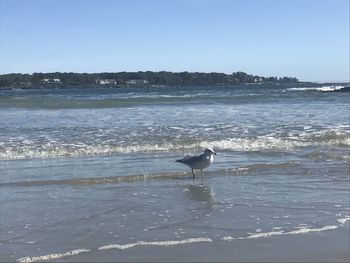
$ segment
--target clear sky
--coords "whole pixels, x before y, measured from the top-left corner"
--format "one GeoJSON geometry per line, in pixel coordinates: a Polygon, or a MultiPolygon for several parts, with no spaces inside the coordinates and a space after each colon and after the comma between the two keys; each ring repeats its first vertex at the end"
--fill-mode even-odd
{"type": "Polygon", "coordinates": [[[349,81],[349,0],[69,0],[0,0],[0,74],[17,72],[22,73],[45,72],[105,72],[159,70],[176,71],[225,72],[244,71],[251,74],[267,76],[292,76],[309,81],[349,81]]]}

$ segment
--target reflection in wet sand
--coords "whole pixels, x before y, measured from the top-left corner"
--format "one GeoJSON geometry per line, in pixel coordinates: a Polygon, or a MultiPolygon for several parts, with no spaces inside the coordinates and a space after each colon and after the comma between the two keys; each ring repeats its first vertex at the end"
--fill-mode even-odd
{"type": "Polygon", "coordinates": [[[185,186],[185,189],[186,197],[191,200],[195,200],[205,202],[211,203],[213,200],[214,194],[210,187],[208,186],[198,185],[194,185],[193,184],[185,186]]]}

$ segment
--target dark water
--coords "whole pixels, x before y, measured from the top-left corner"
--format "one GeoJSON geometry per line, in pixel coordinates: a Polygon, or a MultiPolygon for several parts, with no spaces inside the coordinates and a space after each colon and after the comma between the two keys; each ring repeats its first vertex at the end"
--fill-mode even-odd
{"type": "Polygon", "coordinates": [[[14,260],[27,256],[41,256],[72,251],[90,253],[82,249],[91,250],[130,247],[134,245],[161,245],[207,241],[268,237],[274,235],[306,234],[310,232],[329,231],[349,223],[350,93],[322,92],[335,87],[288,85],[242,85],[218,87],[183,87],[108,89],[9,90],[0,92],[0,179],[1,201],[0,242],[1,260],[14,260]],[[213,164],[206,172],[203,184],[200,180],[193,182],[188,168],[173,161],[186,153],[199,153],[209,146],[214,148],[218,153],[213,164]]]}

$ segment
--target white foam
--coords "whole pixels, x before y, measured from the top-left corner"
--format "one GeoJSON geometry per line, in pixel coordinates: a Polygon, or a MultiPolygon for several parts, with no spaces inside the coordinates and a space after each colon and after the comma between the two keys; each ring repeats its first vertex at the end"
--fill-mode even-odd
{"type": "Polygon", "coordinates": [[[134,243],[124,244],[112,244],[99,247],[98,250],[118,249],[122,250],[130,248],[137,246],[171,246],[175,245],[191,243],[206,242],[212,242],[212,239],[203,237],[199,238],[190,238],[182,240],[159,241],[149,241],[151,242],[145,241],[138,241],[134,243]]]}
{"type": "Polygon", "coordinates": [[[272,236],[281,235],[290,235],[303,234],[313,232],[319,232],[323,231],[332,230],[338,228],[338,226],[332,225],[328,225],[330,226],[326,226],[319,228],[308,228],[304,227],[297,230],[287,232],[283,231],[276,231],[260,233],[253,234],[246,237],[246,239],[257,238],[267,238],[272,236]]]}
{"type": "Polygon", "coordinates": [[[280,230],[284,228],[282,227],[273,227],[272,229],[276,230],[280,230]]]}
{"type": "Polygon", "coordinates": [[[109,144],[100,144],[92,145],[82,142],[78,142],[71,144],[56,142],[51,141],[45,144],[38,144],[35,142],[29,145],[20,143],[7,142],[0,146],[0,159],[4,160],[34,158],[76,157],[81,156],[106,155],[118,153],[158,152],[179,151],[192,151],[196,152],[200,149],[210,147],[224,150],[247,151],[270,150],[291,150],[297,147],[322,146],[326,146],[341,145],[350,146],[350,135],[340,127],[325,130],[309,132],[305,131],[301,133],[296,137],[292,135],[285,137],[281,137],[277,134],[272,134],[261,136],[254,138],[229,138],[224,140],[200,141],[187,144],[171,142],[156,144],[119,145],[109,144]]]}
{"type": "Polygon", "coordinates": [[[312,232],[319,232],[324,231],[337,229],[339,227],[334,225],[328,225],[330,226],[325,226],[321,228],[303,228],[296,230],[284,233],[289,235],[294,234],[302,234],[312,232]]]}
{"type": "Polygon", "coordinates": [[[269,149],[284,149],[289,150],[299,146],[304,146],[305,143],[300,141],[293,141],[285,139],[264,136],[253,139],[245,139],[237,138],[225,140],[221,140],[208,142],[203,142],[199,145],[203,148],[208,147],[223,149],[226,150],[253,151],[269,149]]]}
{"type": "Polygon", "coordinates": [[[298,147],[320,146],[324,146],[343,145],[350,146],[350,139],[349,134],[343,131],[337,130],[325,130],[327,131],[310,132],[306,132],[299,135],[299,139],[297,140],[290,137],[284,137],[284,138],[273,136],[260,136],[256,138],[235,138],[223,140],[211,141],[203,141],[198,145],[202,148],[210,147],[218,149],[226,150],[247,151],[270,150],[292,150],[298,147]]]}
{"type": "Polygon", "coordinates": [[[222,240],[229,241],[232,240],[236,239],[231,236],[225,236],[220,239],[222,240]]]}
{"type": "Polygon", "coordinates": [[[331,86],[313,87],[303,87],[293,88],[289,88],[286,90],[293,91],[324,91],[324,92],[340,90],[340,89],[344,88],[344,86],[336,85],[331,85],[331,86]]]}
{"type": "Polygon", "coordinates": [[[246,237],[246,239],[257,238],[265,237],[263,238],[265,238],[276,235],[281,235],[285,232],[283,231],[273,231],[271,232],[267,232],[252,234],[246,237]]]}
{"type": "MultiPolygon", "coordinates": [[[[105,250],[116,249],[123,250],[131,248],[137,246],[171,246],[191,243],[208,242],[212,242],[213,240],[209,238],[205,237],[200,237],[198,238],[191,238],[180,240],[156,241],[138,241],[133,243],[123,244],[111,244],[99,247],[98,246],[98,250],[105,250]]],[[[303,227],[299,229],[292,231],[286,232],[282,230],[278,231],[264,232],[255,233],[250,235],[246,237],[239,237],[238,239],[248,239],[263,238],[267,238],[272,236],[291,235],[303,234],[313,232],[318,232],[337,229],[339,227],[334,225],[329,225],[319,228],[313,228],[303,227]]],[[[53,260],[58,259],[69,256],[77,255],[81,253],[90,252],[90,250],[82,248],[63,253],[58,253],[45,255],[41,256],[31,257],[23,257],[16,260],[17,262],[22,263],[27,263],[45,261],[53,260]]],[[[220,238],[220,240],[229,241],[237,239],[233,237],[231,236],[225,236],[220,238]]],[[[345,218],[337,219],[339,223],[343,224],[348,221],[350,221],[350,216],[345,218]]],[[[273,229],[280,229],[280,227],[276,227],[273,229]]]]}
{"type": "Polygon", "coordinates": [[[349,221],[350,221],[350,217],[346,217],[344,218],[340,218],[336,220],[341,224],[344,224],[349,221]]]}
{"type": "Polygon", "coordinates": [[[50,254],[41,256],[31,257],[23,257],[16,260],[17,262],[22,263],[28,263],[35,262],[46,261],[50,260],[57,259],[69,256],[77,255],[81,253],[89,252],[91,250],[85,249],[77,249],[64,253],[50,254]]]}
{"type": "Polygon", "coordinates": [[[118,153],[127,153],[150,152],[166,152],[170,150],[186,150],[195,149],[200,147],[200,143],[188,144],[189,145],[167,143],[163,144],[154,144],[121,146],[109,145],[93,145],[93,146],[81,143],[71,147],[64,145],[56,145],[52,144],[40,145],[40,148],[36,145],[27,146],[19,145],[6,146],[0,149],[0,160],[24,159],[29,158],[44,158],[67,157],[89,156],[98,155],[106,155],[118,153]]]}

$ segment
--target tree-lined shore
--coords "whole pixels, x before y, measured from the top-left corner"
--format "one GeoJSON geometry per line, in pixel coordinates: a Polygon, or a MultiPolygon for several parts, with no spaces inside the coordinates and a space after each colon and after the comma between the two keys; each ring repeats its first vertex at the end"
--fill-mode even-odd
{"type": "Polygon", "coordinates": [[[231,74],[220,73],[182,72],[177,73],[164,71],[157,72],[147,71],[140,71],[138,72],[126,72],[104,73],[68,73],[64,72],[24,74],[18,73],[4,74],[0,75],[0,88],[36,88],[53,86],[56,87],[69,87],[74,86],[85,87],[112,86],[121,87],[128,86],[163,85],[167,86],[182,85],[225,85],[247,83],[296,83],[300,81],[294,77],[267,77],[252,75],[242,72],[235,72],[231,74]]]}

